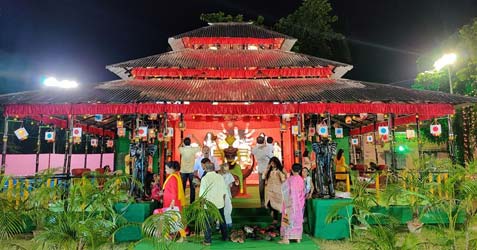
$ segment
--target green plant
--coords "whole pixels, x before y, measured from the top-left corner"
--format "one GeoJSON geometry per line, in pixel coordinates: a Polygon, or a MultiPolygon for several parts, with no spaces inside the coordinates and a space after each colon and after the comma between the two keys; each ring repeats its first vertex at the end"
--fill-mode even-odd
{"type": "Polygon", "coordinates": [[[388,219],[387,215],[373,211],[373,208],[379,206],[377,199],[375,194],[370,193],[367,189],[373,178],[377,178],[376,174],[368,180],[359,180],[355,171],[352,171],[351,178],[353,184],[351,187],[351,191],[352,199],[348,201],[339,202],[332,206],[326,218],[326,220],[328,223],[338,219],[344,219],[338,215],[339,211],[347,207],[352,206],[352,214],[348,214],[347,217],[349,229],[350,239],[353,240],[352,223],[354,218],[357,220],[359,224],[368,228],[370,227],[369,222],[370,218],[380,224],[384,219],[388,219]]]}
{"type": "Polygon", "coordinates": [[[18,209],[17,200],[21,203],[21,200],[16,198],[21,195],[21,190],[16,188],[10,189],[10,190],[5,188],[8,184],[10,177],[4,175],[0,175],[0,220],[2,224],[0,227],[0,240],[10,239],[13,235],[21,233],[25,229],[24,214],[22,210],[18,209]]]}
{"type": "Polygon", "coordinates": [[[53,202],[49,204],[50,215],[46,219],[44,230],[33,239],[43,248],[54,249],[75,249],[80,250],[86,247],[89,249],[97,249],[101,246],[114,240],[114,233],[119,226],[124,222],[124,218],[113,209],[114,204],[121,201],[126,201],[130,198],[127,194],[128,186],[133,180],[127,176],[114,176],[109,178],[102,187],[97,183],[97,178],[90,179],[84,176],[82,178],[72,181],[64,198],[53,202]]]}
{"type": "Polygon", "coordinates": [[[219,209],[211,202],[206,199],[205,194],[209,191],[207,190],[206,192],[188,206],[183,209],[183,217],[185,225],[189,225],[194,224],[194,231],[197,238],[200,232],[205,232],[207,225],[215,225],[215,222],[218,221],[222,222],[222,218],[220,214],[219,209]]]}
{"type": "Polygon", "coordinates": [[[399,238],[397,234],[397,229],[395,224],[391,224],[385,226],[378,224],[368,229],[356,242],[360,249],[387,250],[412,250],[419,249],[420,246],[427,244],[425,241],[419,241],[416,235],[412,234],[406,234],[404,239],[399,238]]]}
{"type": "Polygon", "coordinates": [[[149,217],[143,222],[142,227],[143,239],[133,244],[134,247],[144,242],[151,243],[154,249],[169,249],[173,248],[176,238],[178,234],[178,229],[185,228],[181,220],[181,214],[177,211],[170,210],[160,214],[156,214],[149,217]]]}

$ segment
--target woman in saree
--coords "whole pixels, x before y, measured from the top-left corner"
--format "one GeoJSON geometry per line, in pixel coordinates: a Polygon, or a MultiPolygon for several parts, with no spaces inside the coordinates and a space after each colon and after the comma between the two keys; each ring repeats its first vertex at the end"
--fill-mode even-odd
{"type": "MultiPolygon", "coordinates": [[[[162,195],[163,203],[163,208],[154,210],[154,214],[158,214],[163,213],[169,210],[181,211],[186,202],[183,188],[182,184],[182,180],[179,172],[180,168],[179,162],[175,161],[170,162],[166,163],[166,174],[168,175],[163,185],[162,195]]],[[[178,232],[180,237],[181,238],[177,241],[181,243],[186,236],[185,230],[177,227],[181,219],[178,213],[179,217],[173,218],[178,222],[175,228],[172,231],[173,233],[178,232]]]]}
{"type": "Polygon", "coordinates": [[[282,206],[282,221],[280,230],[280,234],[283,239],[278,242],[281,244],[289,244],[290,240],[296,240],[298,243],[301,242],[303,230],[303,225],[305,198],[305,187],[303,179],[300,174],[302,170],[301,164],[295,163],[292,167],[292,175],[286,180],[282,186],[283,201],[282,206]]]}
{"type": "Polygon", "coordinates": [[[182,184],[182,180],[179,172],[180,168],[180,164],[176,161],[171,161],[166,164],[166,173],[168,176],[165,181],[163,185],[163,208],[169,208],[172,203],[180,209],[178,210],[182,210],[182,207],[186,204],[185,196],[182,184]]]}
{"type": "Polygon", "coordinates": [[[263,174],[262,178],[265,180],[265,206],[271,210],[271,214],[273,218],[273,224],[277,224],[282,205],[282,198],[281,185],[285,182],[286,178],[286,174],[280,161],[277,157],[272,157],[269,161],[267,168],[263,174]]]}

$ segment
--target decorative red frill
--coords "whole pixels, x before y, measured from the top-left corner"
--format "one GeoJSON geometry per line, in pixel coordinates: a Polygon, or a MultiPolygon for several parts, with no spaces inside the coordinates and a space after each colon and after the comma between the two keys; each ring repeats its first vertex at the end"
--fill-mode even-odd
{"type": "Polygon", "coordinates": [[[173,77],[177,78],[181,77],[202,78],[211,78],[226,79],[230,78],[237,79],[272,78],[283,77],[320,77],[329,78],[333,73],[333,66],[327,66],[329,67],[315,68],[285,68],[263,69],[196,69],[174,68],[133,68],[131,72],[135,79],[142,79],[146,77],[173,77]]]}
{"type": "Polygon", "coordinates": [[[284,40],[283,38],[263,38],[241,37],[185,37],[181,38],[185,48],[194,48],[194,45],[206,45],[225,44],[248,45],[273,45],[273,49],[280,49],[284,40]]]}
{"type": "Polygon", "coordinates": [[[4,114],[8,116],[55,115],[87,115],[102,114],[106,115],[121,114],[142,114],[161,113],[208,114],[215,115],[219,114],[228,115],[255,115],[278,114],[313,113],[349,114],[370,113],[393,113],[397,115],[414,114],[436,116],[441,116],[449,114],[454,114],[454,107],[450,104],[393,104],[375,103],[371,104],[361,103],[351,103],[347,104],[339,103],[290,103],[286,104],[260,103],[254,103],[247,105],[240,103],[229,104],[224,102],[217,105],[210,103],[198,102],[189,104],[166,104],[144,103],[112,104],[16,104],[6,105],[4,114]]]}

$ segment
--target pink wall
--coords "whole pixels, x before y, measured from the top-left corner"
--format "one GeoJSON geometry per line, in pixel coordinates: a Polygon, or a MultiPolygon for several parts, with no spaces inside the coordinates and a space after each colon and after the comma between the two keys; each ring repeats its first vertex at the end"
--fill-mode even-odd
{"type": "MultiPolygon", "coordinates": [[[[33,175],[35,174],[35,168],[36,154],[7,154],[6,159],[6,163],[5,174],[10,175],[16,176],[33,175]]],[[[39,161],[39,169],[40,171],[48,168],[48,162],[51,169],[52,168],[60,168],[60,172],[62,171],[64,160],[64,154],[51,154],[49,159],[49,154],[40,154],[39,161]]],[[[87,167],[93,170],[100,167],[100,154],[89,154],[87,161],[87,167]]],[[[72,156],[71,169],[84,167],[84,154],[73,154],[72,156]]],[[[103,154],[103,165],[110,165],[113,169],[114,163],[114,153],[109,153],[107,154],[103,154]]]]}

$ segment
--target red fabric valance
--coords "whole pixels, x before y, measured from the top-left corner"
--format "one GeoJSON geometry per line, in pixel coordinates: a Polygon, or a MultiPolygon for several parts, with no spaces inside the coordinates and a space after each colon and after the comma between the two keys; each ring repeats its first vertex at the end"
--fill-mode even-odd
{"type": "Polygon", "coordinates": [[[220,69],[216,70],[212,69],[190,69],[168,68],[133,68],[131,72],[134,77],[141,79],[145,77],[181,77],[204,78],[217,78],[221,79],[234,78],[250,79],[255,78],[265,78],[288,77],[321,77],[328,78],[333,74],[332,67],[324,67],[320,68],[286,68],[264,69],[220,69]]]}
{"type": "MultiPolygon", "coordinates": [[[[395,118],[394,122],[394,126],[398,126],[408,124],[414,124],[416,123],[416,119],[415,115],[411,115],[413,116],[410,116],[395,118]]],[[[375,130],[374,125],[366,125],[368,126],[363,126],[363,127],[350,130],[350,135],[355,136],[353,135],[358,135],[372,132],[375,130]]],[[[438,116],[426,115],[420,115],[419,117],[420,121],[428,120],[438,116]]],[[[379,126],[387,126],[388,122],[386,121],[384,122],[376,123],[376,130],[377,130],[379,126]]]]}
{"type": "Polygon", "coordinates": [[[137,113],[144,114],[169,112],[167,113],[202,114],[248,114],[252,115],[269,114],[317,113],[346,114],[373,113],[393,113],[398,115],[413,114],[440,116],[450,114],[454,114],[454,107],[450,104],[385,104],[381,103],[371,104],[356,103],[352,104],[332,103],[314,103],[288,104],[254,103],[249,105],[241,104],[230,104],[222,103],[218,105],[213,105],[209,103],[173,104],[138,103],[140,104],[60,104],[55,105],[45,104],[18,104],[6,105],[4,113],[9,116],[20,115],[26,116],[37,115],[64,115],[71,114],[75,115],[96,114],[133,114],[137,113]]]}
{"type": "MultiPolygon", "coordinates": [[[[31,118],[32,119],[43,123],[44,124],[51,124],[58,128],[68,129],[68,125],[66,120],[60,119],[55,117],[38,115],[22,115],[24,116],[19,116],[20,118],[27,117],[31,118]]],[[[84,132],[86,133],[93,134],[99,136],[104,136],[112,138],[115,138],[116,133],[114,131],[106,130],[97,127],[84,125],[85,124],[83,124],[78,123],[73,126],[77,127],[81,127],[84,132]]]]}
{"type": "Polygon", "coordinates": [[[283,38],[263,38],[241,37],[183,37],[182,40],[184,47],[189,48],[194,48],[194,45],[204,45],[225,44],[248,45],[273,45],[273,49],[280,49],[284,40],[283,38]]]}

